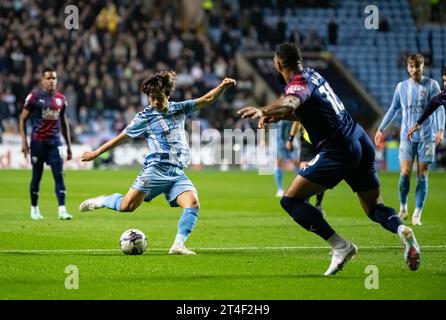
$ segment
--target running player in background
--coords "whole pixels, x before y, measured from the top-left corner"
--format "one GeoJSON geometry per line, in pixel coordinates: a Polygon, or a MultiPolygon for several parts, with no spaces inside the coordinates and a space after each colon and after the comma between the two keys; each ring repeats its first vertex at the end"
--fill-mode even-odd
{"type": "Polygon", "coordinates": [[[226,89],[236,84],[235,80],[228,78],[224,79],[219,85],[200,98],[178,102],[170,102],[169,98],[175,87],[176,77],[175,72],[161,71],[143,81],[142,90],[149,98],[150,105],[141,110],[119,135],[105,143],[95,151],[82,153],[81,161],[89,161],[93,160],[103,153],[116,147],[132,138],[143,136],[147,141],[149,148],[143,168],[126,195],[117,193],[107,196],[101,196],[85,200],[80,206],[80,212],[90,211],[101,208],[108,208],[115,211],[124,212],[132,212],[141,205],[143,201],[148,202],[163,193],[171,207],[181,207],[183,211],[178,223],[178,231],[173,244],[168,254],[195,255],[195,252],[189,249],[184,245],[196,224],[199,212],[199,202],[196,188],[185,174],[183,170],[190,158],[190,151],[185,132],[185,117],[193,112],[214,103],[226,89]]]}
{"type": "Polygon", "coordinates": [[[265,124],[284,119],[299,121],[307,131],[311,141],[318,153],[308,166],[301,170],[289,187],[281,200],[282,207],[297,223],[307,230],[315,233],[326,241],[332,248],[332,257],[330,265],[324,274],[333,275],[340,271],[350,259],[356,255],[357,247],[350,241],[335,232],[324,218],[320,211],[306,201],[310,197],[335,186],[344,179],[357,194],[364,211],[371,220],[393,233],[398,234],[403,243],[405,262],[411,270],[418,270],[420,262],[420,250],[413,231],[402,223],[395,210],[384,205],[380,193],[380,185],[375,166],[375,153],[373,145],[363,128],[354,121],[328,83],[321,75],[311,68],[304,68],[300,51],[293,43],[283,43],[276,48],[274,59],[274,67],[287,84],[281,98],[264,107],[259,108],[248,106],[238,111],[242,118],[260,118],[259,128],[264,128],[265,124]]]}
{"type": "MultiPolygon", "coordinates": [[[[301,148],[300,157],[299,168],[303,170],[307,166],[311,160],[315,158],[317,154],[316,150],[311,143],[308,134],[301,124],[296,120],[290,130],[288,141],[286,146],[288,150],[292,150],[293,146],[291,142],[297,134],[300,139],[300,144],[301,148]],[[299,135],[299,131],[301,131],[299,135]]],[[[322,207],[322,202],[324,195],[324,191],[316,195],[316,200],[315,207],[320,210],[325,217],[325,213],[322,207]]]]}
{"type": "Polygon", "coordinates": [[[437,81],[423,76],[424,66],[424,59],[422,55],[418,54],[411,54],[407,59],[407,68],[410,78],[399,83],[395,90],[393,100],[378,129],[375,135],[375,144],[378,145],[383,139],[383,132],[394,120],[398,112],[402,111],[402,119],[400,135],[399,157],[400,163],[399,193],[400,207],[399,217],[405,220],[408,216],[408,196],[410,189],[410,178],[414,161],[417,160],[417,184],[415,194],[415,208],[412,217],[412,225],[421,225],[421,216],[427,195],[428,191],[428,173],[429,165],[434,162],[436,144],[442,144],[444,137],[445,114],[443,108],[438,109],[435,114],[428,118],[424,123],[421,130],[413,134],[411,142],[407,138],[409,128],[416,123],[416,121],[430,100],[440,92],[440,89],[437,81]]]}
{"type": "Polygon", "coordinates": [[[277,123],[274,127],[278,131],[277,140],[277,155],[276,168],[274,173],[277,190],[276,197],[283,197],[283,173],[285,165],[286,160],[292,161],[296,174],[298,173],[300,153],[300,146],[297,141],[289,141],[289,135],[293,122],[286,120],[282,120],[277,123]],[[289,142],[293,148],[288,149],[287,146],[289,142]]]}
{"type": "Polygon", "coordinates": [[[31,156],[32,172],[32,178],[30,186],[31,206],[31,219],[38,220],[44,219],[38,206],[38,199],[39,187],[44,168],[44,163],[50,165],[55,183],[55,191],[59,205],[58,212],[58,218],[62,220],[69,220],[73,218],[67,211],[65,206],[66,190],[63,174],[63,158],[62,143],[60,137],[61,131],[67,145],[67,160],[71,160],[72,156],[70,132],[66,114],[67,103],[65,97],[62,93],[56,91],[57,81],[57,75],[55,70],[51,68],[45,68],[42,73],[42,88],[29,94],[26,99],[23,110],[20,116],[20,132],[22,140],[22,151],[25,157],[31,156]],[[32,125],[31,142],[29,147],[27,138],[26,123],[31,116],[32,125]]]}

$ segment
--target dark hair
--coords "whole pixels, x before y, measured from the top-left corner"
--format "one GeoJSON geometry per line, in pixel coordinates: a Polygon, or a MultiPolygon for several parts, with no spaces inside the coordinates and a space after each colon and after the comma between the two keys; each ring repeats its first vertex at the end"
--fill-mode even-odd
{"type": "Polygon", "coordinates": [[[446,65],[442,67],[442,74],[441,72],[442,76],[445,76],[446,74],[446,65]]]}
{"type": "Polygon", "coordinates": [[[143,80],[141,87],[142,92],[149,96],[150,96],[153,91],[163,91],[166,96],[170,96],[175,88],[176,78],[176,73],[173,71],[161,71],[150,77],[143,80]]]}
{"type": "Polygon", "coordinates": [[[44,67],[41,74],[42,74],[42,76],[47,72],[56,72],[56,70],[54,68],[50,67],[44,67]]]}
{"type": "Polygon", "coordinates": [[[277,46],[275,53],[277,57],[281,60],[281,63],[285,68],[290,69],[294,71],[298,69],[298,64],[301,64],[303,60],[301,54],[300,49],[294,45],[295,44],[289,42],[285,42],[277,46]]]}
{"type": "Polygon", "coordinates": [[[410,61],[414,61],[417,65],[420,65],[424,63],[424,57],[420,54],[416,53],[418,54],[410,54],[408,55],[406,63],[409,64],[410,61]]]}

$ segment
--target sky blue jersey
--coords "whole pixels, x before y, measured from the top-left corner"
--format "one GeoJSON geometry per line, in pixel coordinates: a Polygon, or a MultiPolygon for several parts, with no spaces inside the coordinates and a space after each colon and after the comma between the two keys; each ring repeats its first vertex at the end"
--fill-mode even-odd
{"type": "MultiPolygon", "coordinates": [[[[384,130],[395,118],[400,111],[402,112],[402,121],[401,126],[400,139],[406,141],[408,140],[407,136],[408,130],[412,125],[416,124],[417,120],[431,99],[440,93],[440,88],[438,82],[427,77],[423,77],[419,83],[410,78],[399,83],[396,87],[391,105],[384,117],[379,127],[380,130],[384,130]]],[[[444,129],[445,123],[445,112],[443,107],[439,107],[432,116],[425,120],[420,130],[415,132],[412,139],[413,142],[431,142],[435,141],[435,135],[439,130],[444,129]]]]}
{"type": "Polygon", "coordinates": [[[182,168],[186,166],[190,158],[190,151],[188,142],[186,138],[185,125],[185,119],[187,115],[194,111],[196,104],[195,100],[189,100],[180,102],[169,102],[167,111],[163,112],[158,112],[150,105],[136,114],[134,118],[123,131],[128,136],[133,138],[143,135],[149,145],[149,151],[145,157],[145,165],[156,163],[168,163],[182,168]]]}

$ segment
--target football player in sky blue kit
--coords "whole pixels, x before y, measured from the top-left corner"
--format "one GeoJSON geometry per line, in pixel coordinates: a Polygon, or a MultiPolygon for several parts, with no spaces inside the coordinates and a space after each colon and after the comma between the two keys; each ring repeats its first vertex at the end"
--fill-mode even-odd
{"type": "Polygon", "coordinates": [[[441,144],[444,136],[445,115],[443,107],[439,108],[435,113],[425,121],[420,131],[414,134],[410,142],[407,137],[409,128],[416,123],[416,121],[426,106],[428,101],[438,94],[440,90],[438,83],[434,80],[423,76],[424,62],[423,56],[419,54],[414,54],[408,56],[407,63],[407,68],[410,78],[397,84],[392,103],[381,123],[375,136],[375,143],[378,144],[383,138],[383,131],[394,119],[398,112],[402,111],[402,119],[400,137],[399,157],[400,163],[399,195],[400,205],[400,218],[405,219],[408,217],[408,208],[407,204],[410,187],[410,177],[414,161],[417,160],[417,184],[415,194],[415,207],[412,219],[412,225],[421,225],[421,216],[427,195],[428,191],[428,168],[430,163],[434,162],[435,158],[435,150],[436,144],[441,144]]]}
{"type": "Polygon", "coordinates": [[[103,153],[123,143],[132,138],[143,136],[147,141],[149,148],[143,168],[126,195],[117,193],[107,196],[101,196],[84,201],[80,206],[80,211],[90,211],[103,207],[122,212],[131,212],[140,206],[143,201],[148,202],[162,193],[172,207],[180,206],[183,210],[178,226],[178,231],[174,243],[170,249],[168,254],[179,254],[194,255],[195,252],[187,248],[184,244],[196,223],[199,211],[199,203],[197,191],[183,170],[190,158],[190,152],[185,133],[185,119],[188,114],[214,103],[226,89],[236,83],[233,79],[225,78],[220,85],[198,99],[179,102],[171,102],[169,98],[175,87],[176,76],[175,72],[162,71],[143,81],[142,91],[149,96],[150,105],[141,110],[120,134],[92,152],[84,152],[81,157],[82,161],[91,161],[103,153]]]}
{"type": "Polygon", "coordinates": [[[283,195],[283,169],[285,160],[291,160],[293,163],[295,169],[298,170],[299,166],[300,150],[300,146],[296,140],[292,139],[292,147],[290,151],[287,147],[287,143],[289,138],[289,133],[294,122],[286,120],[282,120],[277,123],[275,127],[277,131],[277,155],[276,168],[274,172],[276,185],[277,189],[276,196],[281,198],[283,195]]]}
{"type": "Polygon", "coordinates": [[[70,131],[66,115],[67,102],[63,94],[56,91],[57,81],[57,75],[55,70],[51,68],[45,68],[42,73],[42,88],[29,94],[26,99],[23,110],[20,117],[20,132],[22,140],[22,151],[25,157],[31,156],[32,170],[32,178],[30,186],[31,206],[31,217],[34,221],[43,219],[38,206],[38,199],[39,187],[45,163],[50,165],[55,183],[55,191],[59,205],[58,212],[59,219],[64,220],[69,220],[73,218],[67,211],[65,205],[66,188],[64,183],[63,172],[63,158],[61,150],[62,144],[60,137],[61,130],[67,145],[67,160],[72,159],[70,131]],[[30,147],[28,144],[26,129],[26,122],[31,116],[32,130],[30,147]]]}
{"type": "Polygon", "coordinates": [[[395,210],[383,204],[380,193],[380,185],[375,166],[375,154],[373,145],[365,131],[354,121],[328,83],[321,75],[312,69],[303,67],[299,49],[293,43],[283,43],[277,47],[274,58],[275,67],[287,85],[281,98],[264,107],[259,108],[248,106],[238,111],[243,118],[260,118],[259,127],[263,128],[266,123],[286,119],[297,120],[303,125],[318,153],[314,159],[303,169],[299,173],[285,192],[281,202],[282,206],[297,224],[325,239],[333,250],[331,263],[324,275],[333,275],[343,268],[348,261],[357,254],[357,246],[337,234],[324,218],[321,212],[305,200],[327,189],[335,187],[340,181],[345,180],[357,195],[365,212],[372,221],[379,223],[386,229],[393,233],[397,233],[403,242],[404,250],[404,259],[411,270],[418,269],[420,262],[420,250],[412,230],[403,224],[395,210]]]}

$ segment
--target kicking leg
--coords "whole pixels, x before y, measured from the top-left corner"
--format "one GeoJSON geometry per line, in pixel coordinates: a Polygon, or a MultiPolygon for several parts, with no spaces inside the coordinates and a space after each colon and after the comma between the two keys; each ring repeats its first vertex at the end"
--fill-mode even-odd
{"type": "Polygon", "coordinates": [[[131,188],[125,196],[121,194],[117,193],[107,196],[101,196],[85,200],[80,206],[79,209],[82,212],[90,211],[101,208],[105,207],[115,211],[124,212],[133,212],[144,201],[145,195],[144,193],[138,190],[131,188]]]}
{"type": "Polygon", "coordinates": [[[187,239],[194,228],[196,224],[198,217],[200,207],[198,198],[196,193],[190,190],[182,193],[176,198],[176,202],[183,210],[181,217],[178,223],[178,229],[176,237],[174,243],[169,251],[169,254],[178,254],[195,255],[195,252],[185,247],[184,244],[187,239]]]}

